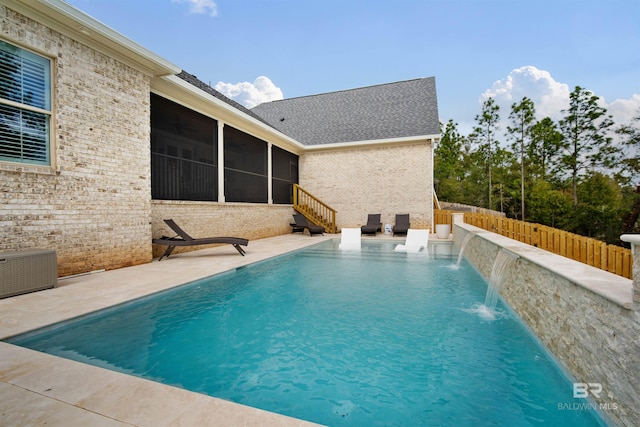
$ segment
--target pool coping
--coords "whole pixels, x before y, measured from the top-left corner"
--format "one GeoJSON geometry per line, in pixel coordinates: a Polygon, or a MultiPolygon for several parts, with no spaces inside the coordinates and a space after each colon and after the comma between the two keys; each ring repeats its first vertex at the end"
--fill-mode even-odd
{"type": "Polygon", "coordinates": [[[456,224],[469,232],[517,255],[567,280],[604,298],[625,309],[629,310],[633,309],[633,281],[606,271],[553,253],[509,238],[468,224],[456,224]]]}
{"type": "MultiPolygon", "coordinates": [[[[197,425],[220,426],[238,425],[251,426],[317,426],[317,424],[216,398],[28,349],[4,342],[0,342],[0,423],[4,425],[46,425],[139,426],[185,426],[197,425]]],[[[0,300],[0,340],[8,338],[183,285],[190,282],[258,262],[339,237],[335,235],[313,236],[292,234],[251,241],[243,258],[232,248],[226,245],[174,255],[169,259],[131,267],[60,279],[56,288],[12,297],[0,300]]],[[[363,241],[371,239],[403,242],[405,237],[394,237],[382,234],[375,237],[363,237],[363,241]]]]}

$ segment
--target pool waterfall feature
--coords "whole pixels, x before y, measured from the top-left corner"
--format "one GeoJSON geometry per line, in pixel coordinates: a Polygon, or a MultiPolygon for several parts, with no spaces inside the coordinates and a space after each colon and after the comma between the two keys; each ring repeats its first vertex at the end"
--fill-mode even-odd
{"type": "Polygon", "coordinates": [[[505,249],[501,249],[498,253],[494,262],[488,282],[488,286],[484,304],[487,311],[491,316],[495,315],[495,310],[498,300],[501,287],[505,281],[506,275],[519,257],[515,254],[505,249]]]}
{"type": "MultiPolygon", "coordinates": [[[[583,384],[596,383],[602,386],[602,393],[589,393],[589,400],[585,399],[585,405],[595,405],[614,425],[631,426],[640,425],[640,395],[636,386],[640,383],[640,346],[637,341],[640,334],[640,304],[632,302],[633,284],[630,280],[464,223],[462,214],[454,214],[453,240],[458,249],[466,239],[464,250],[465,258],[489,281],[498,253],[504,249],[518,256],[516,268],[505,269],[499,295],[524,322],[556,359],[574,382],[583,384]]],[[[558,402],[558,410],[571,410],[558,402]]]]}
{"type": "Polygon", "coordinates": [[[456,264],[459,267],[463,259],[464,255],[464,251],[469,242],[475,235],[476,234],[472,232],[468,232],[465,236],[460,245],[460,248],[456,264]]]}
{"type": "MultiPolygon", "coordinates": [[[[496,256],[489,276],[487,279],[488,285],[484,303],[478,309],[483,316],[491,319],[495,319],[495,310],[500,294],[500,288],[505,281],[506,275],[511,267],[519,257],[519,256],[505,249],[500,249],[496,256]]],[[[476,236],[476,232],[468,232],[465,236],[460,245],[456,266],[458,269],[464,258],[464,253],[465,249],[471,240],[476,236]]]]}

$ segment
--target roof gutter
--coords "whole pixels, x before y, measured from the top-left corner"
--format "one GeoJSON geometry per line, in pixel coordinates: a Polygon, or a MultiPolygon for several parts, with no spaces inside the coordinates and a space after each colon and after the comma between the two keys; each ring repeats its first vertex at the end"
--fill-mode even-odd
{"type": "Polygon", "coordinates": [[[151,76],[159,76],[179,73],[182,69],[166,60],[76,8],[61,0],[3,0],[4,6],[44,24],[60,33],[117,59],[151,76]]]}
{"type": "Polygon", "coordinates": [[[431,135],[422,135],[398,138],[392,138],[373,140],[358,141],[335,143],[309,145],[305,145],[305,151],[309,152],[334,150],[360,148],[375,147],[395,145],[416,144],[423,143],[426,141],[435,140],[440,138],[440,134],[433,134],[431,135]]]}

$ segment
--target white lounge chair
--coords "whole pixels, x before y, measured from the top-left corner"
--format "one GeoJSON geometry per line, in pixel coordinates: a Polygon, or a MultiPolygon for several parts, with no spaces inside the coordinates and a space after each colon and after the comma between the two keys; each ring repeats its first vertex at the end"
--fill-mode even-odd
{"type": "Polygon", "coordinates": [[[361,250],[361,228],[342,228],[341,233],[341,242],[338,247],[342,250],[361,250]]]}
{"type": "Polygon", "coordinates": [[[417,253],[422,249],[427,247],[428,243],[429,233],[428,229],[423,230],[413,229],[408,229],[405,244],[400,244],[396,245],[394,251],[398,252],[417,253]]]}

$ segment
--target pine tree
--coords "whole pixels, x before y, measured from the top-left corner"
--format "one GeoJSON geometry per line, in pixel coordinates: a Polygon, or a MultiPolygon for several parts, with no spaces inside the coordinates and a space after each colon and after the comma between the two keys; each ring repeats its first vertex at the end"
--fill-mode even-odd
{"type": "Polygon", "coordinates": [[[473,135],[469,137],[478,142],[479,145],[478,150],[482,155],[486,164],[488,180],[488,208],[493,210],[492,197],[493,187],[492,178],[493,155],[498,148],[498,142],[496,138],[496,134],[499,128],[499,107],[495,102],[493,98],[489,98],[483,104],[481,114],[474,117],[478,125],[474,128],[473,135]]]}
{"type": "Polygon", "coordinates": [[[531,143],[531,129],[533,125],[535,117],[535,105],[529,98],[524,97],[519,104],[513,104],[509,118],[513,126],[508,126],[508,132],[510,136],[514,141],[512,148],[514,151],[519,153],[520,163],[520,185],[521,207],[521,219],[525,221],[525,156],[531,143]]]}
{"type": "Polygon", "coordinates": [[[441,137],[434,151],[434,179],[437,186],[436,190],[439,198],[450,201],[459,201],[461,197],[460,183],[462,178],[462,149],[464,141],[464,137],[460,134],[457,128],[458,125],[453,120],[449,120],[441,137]]]}
{"type": "Polygon", "coordinates": [[[574,90],[570,95],[570,105],[568,110],[563,110],[565,116],[560,122],[560,127],[564,137],[562,146],[564,154],[561,160],[563,167],[567,169],[571,178],[574,207],[578,205],[578,193],[577,188],[579,179],[588,168],[607,168],[612,166],[619,151],[612,143],[612,138],[607,135],[607,129],[613,125],[612,117],[607,114],[607,110],[599,105],[599,98],[591,92],[576,85],[574,90]]]}
{"type": "Polygon", "coordinates": [[[536,122],[531,129],[531,137],[532,139],[528,154],[537,177],[544,180],[549,180],[551,171],[559,160],[559,154],[564,136],[559,132],[555,123],[550,117],[546,117],[541,120],[536,122]]]}

